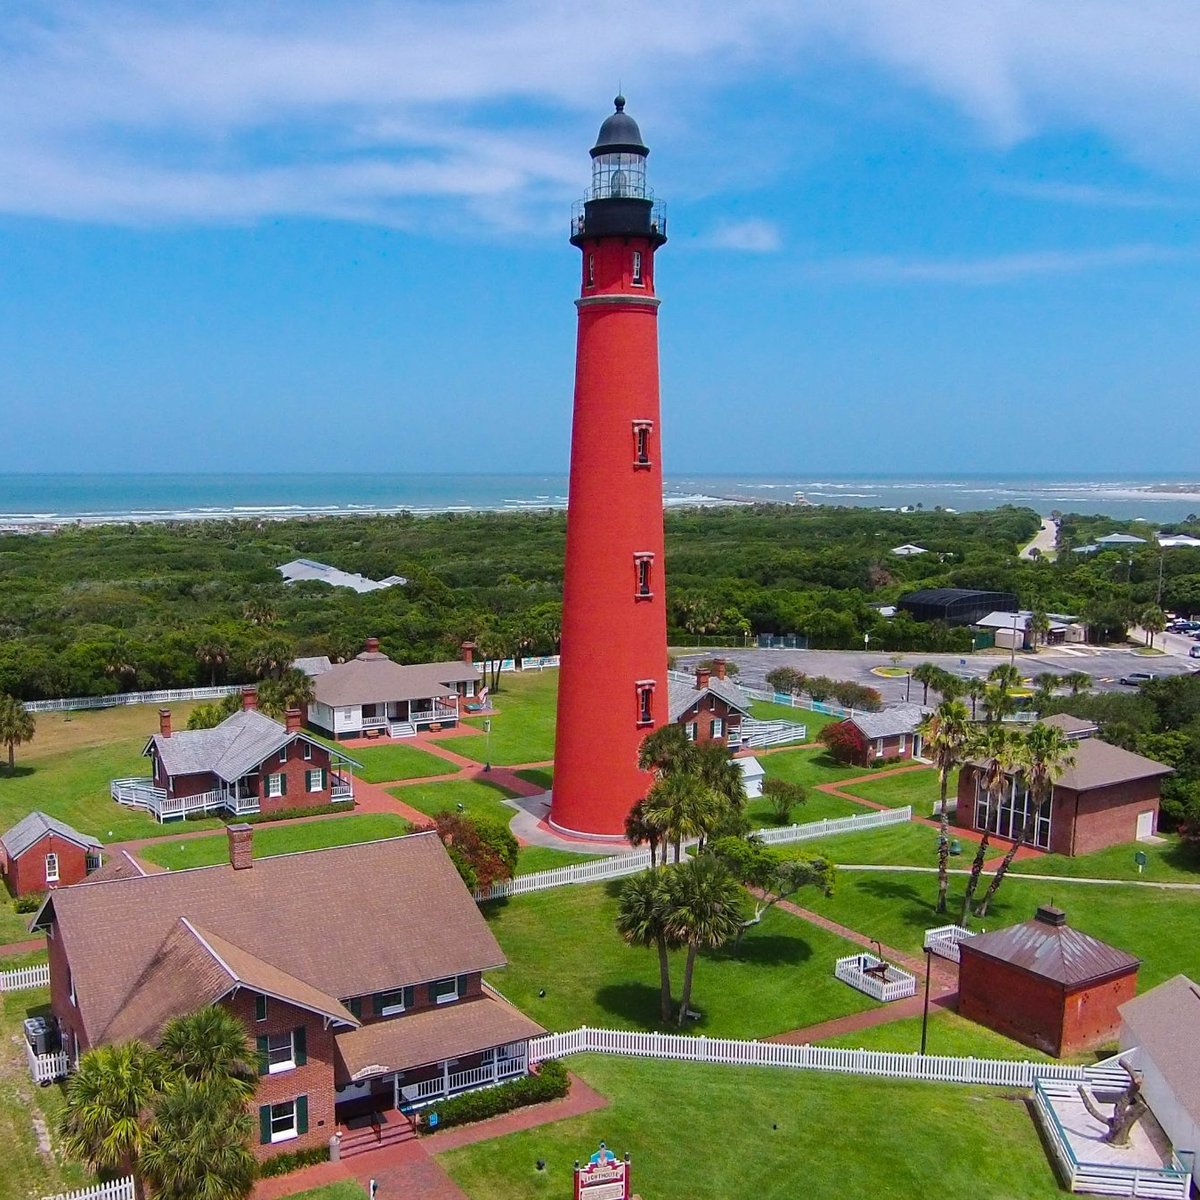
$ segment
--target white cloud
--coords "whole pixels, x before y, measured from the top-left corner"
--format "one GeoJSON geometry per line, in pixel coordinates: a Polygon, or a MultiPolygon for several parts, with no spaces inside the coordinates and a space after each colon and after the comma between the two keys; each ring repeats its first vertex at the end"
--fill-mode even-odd
{"type": "Polygon", "coordinates": [[[1000,193],[1027,199],[1087,207],[1149,210],[1194,207],[1196,202],[1167,194],[1046,180],[1003,180],[994,185],[994,190],[1000,193]]]}
{"type": "Polygon", "coordinates": [[[722,222],[716,225],[709,234],[701,239],[701,244],[711,248],[754,253],[771,253],[779,251],[783,244],[779,228],[775,223],[759,218],[751,218],[746,220],[722,222]]]}

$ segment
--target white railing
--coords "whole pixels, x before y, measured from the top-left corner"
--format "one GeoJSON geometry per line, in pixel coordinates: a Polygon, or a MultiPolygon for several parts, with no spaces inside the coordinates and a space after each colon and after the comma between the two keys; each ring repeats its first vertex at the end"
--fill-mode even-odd
{"type": "Polygon", "coordinates": [[[110,781],[110,795],[113,800],[126,806],[148,807],[166,798],[166,790],[155,786],[150,778],[143,777],[133,777],[110,781]]]}
{"type": "Polygon", "coordinates": [[[25,711],[33,713],[107,708],[143,704],[160,704],[180,701],[217,699],[242,690],[243,685],[224,685],[213,687],[136,692],[94,697],[81,697],[24,702],[25,711]]]}
{"type": "Polygon", "coordinates": [[[769,721],[762,721],[752,718],[744,718],[741,724],[741,745],[756,748],[761,748],[793,742],[803,742],[807,740],[808,734],[807,725],[783,720],[769,721]]]}
{"type": "Polygon", "coordinates": [[[753,835],[767,844],[788,843],[810,840],[838,834],[848,833],[906,823],[911,819],[912,813],[911,805],[900,808],[880,810],[853,816],[801,823],[783,827],[765,828],[753,831],[753,835]]]}
{"type": "Polygon", "coordinates": [[[488,1064],[461,1072],[451,1073],[448,1077],[440,1076],[401,1088],[402,1098],[410,1104],[419,1105],[466,1091],[494,1086],[527,1072],[527,1060],[522,1057],[498,1062],[495,1066],[488,1064]]]}
{"type": "Polygon", "coordinates": [[[36,1054],[26,1038],[22,1037],[28,1065],[32,1077],[36,1083],[47,1083],[65,1077],[69,1073],[71,1065],[68,1055],[63,1051],[43,1055],[36,1054]]]}
{"type": "MultiPolygon", "coordinates": [[[[481,902],[571,885],[603,881],[635,874],[651,866],[650,852],[646,850],[531,873],[495,883],[488,889],[474,891],[475,899],[481,902]]],[[[844,818],[828,819],[782,827],[764,828],[753,831],[752,835],[769,844],[798,842],[907,822],[911,819],[911,806],[877,811],[844,818]]]]}
{"type": "Polygon", "coordinates": [[[960,959],[959,943],[976,936],[975,932],[957,924],[953,924],[926,930],[924,937],[924,949],[943,958],[958,963],[960,959]]]}
{"type": "Polygon", "coordinates": [[[49,986],[50,980],[50,971],[48,963],[40,963],[0,973],[0,992],[7,992],[49,986]]]}
{"type": "Polygon", "coordinates": [[[132,1177],[127,1177],[122,1179],[99,1184],[82,1189],[43,1198],[43,1200],[135,1200],[135,1185],[132,1177]]]}
{"type": "Polygon", "coordinates": [[[877,956],[862,952],[838,959],[835,964],[835,977],[862,992],[881,1002],[890,1002],[914,995],[916,990],[916,980],[913,975],[894,964],[884,963],[877,956]],[[881,967],[885,970],[885,974],[875,974],[881,967]]]}
{"type": "Polygon", "coordinates": [[[752,699],[845,719],[854,716],[856,710],[834,703],[818,702],[809,697],[758,689],[738,684],[746,696],[752,699]]]}
{"type": "Polygon", "coordinates": [[[155,786],[149,778],[135,777],[110,781],[110,794],[112,799],[123,805],[145,809],[162,822],[170,819],[183,818],[192,813],[210,813],[228,809],[238,814],[256,813],[260,810],[257,796],[238,798],[219,789],[184,797],[168,796],[166,790],[155,786]]]}
{"type": "Polygon", "coordinates": [[[383,716],[367,716],[363,715],[360,720],[360,726],[365,729],[372,728],[381,728],[389,724],[390,718],[383,716]]]}
{"type": "Polygon", "coordinates": [[[1076,1104],[1080,1103],[1076,1084],[1038,1078],[1034,1082],[1034,1106],[1051,1147],[1055,1164],[1063,1181],[1072,1192],[1150,1198],[1157,1200],[1187,1200],[1190,1193],[1190,1174],[1173,1154],[1171,1167],[1139,1166],[1079,1161],[1054,1107],[1055,1098],[1076,1104]]]}
{"type": "Polygon", "coordinates": [[[572,1031],[545,1035],[529,1041],[529,1059],[531,1063],[583,1052],[748,1066],[765,1066],[938,1082],[1010,1087],[1032,1087],[1035,1079],[1058,1079],[1083,1082],[1088,1078],[1084,1067],[1059,1063],[944,1056],[925,1056],[915,1053],[844,1049],[763,1041],[708,1038],[703,1036],[592,1029],[585,1027],[572,1031]]]}

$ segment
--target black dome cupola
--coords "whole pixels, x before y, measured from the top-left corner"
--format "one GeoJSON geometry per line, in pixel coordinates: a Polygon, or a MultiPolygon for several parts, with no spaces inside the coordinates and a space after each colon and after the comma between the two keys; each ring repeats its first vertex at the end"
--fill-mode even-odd
{"type": "Polygon", "coordinates": [[[638,155],[644,158],[650,151],[644,144],[637,122],[624,111],[626,102],[624,96],[619,95],[614,100],[615,112],[606,119],[601,126],[596,143],[590,152],[593,158],[603,154],[622,152],[638,155]]]}

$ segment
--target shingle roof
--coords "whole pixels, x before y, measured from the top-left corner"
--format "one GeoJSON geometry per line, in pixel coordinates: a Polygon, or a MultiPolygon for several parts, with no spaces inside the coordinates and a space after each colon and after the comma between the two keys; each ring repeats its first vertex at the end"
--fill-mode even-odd
{"type": "Polygon", "coordinates": [[[333,668],[329,656],[315,656],[313,657],[301,657],[293,660],[292,667],[310,676],[316,676],[333,668]]]}
{"type": "Polygon", "coordinates": [[[25,817],[0,837],[0,842],[11,859],[17,857],[51,833],[84,848],[100,848],[101,844],[94,836],[82,834],[63,822],[40,811],[34,811],[25,817]]]}
{"type": "Polygon", "coordinates": [[[1097,731],[1098,727],[1095,722],[1064,713],[1049,716],[1041,719],[1039,723],[1060,729],[1070,738],[1078,738],[1097,731]]]}
{"type": "Polygon", "coordinates": [[[354,1079],[435,1063],[447,1058],[464,1057],[488,1048],[537,1036],[545,1032],[538,1024],[502,999],[486,995],[442,1008],[422,1011],[393,1020],[373,1023],[335,1036],[338,1057],[335,1063],[335,1083],[341,1085],[354,1079]]]}
{"type": "Polygon", "coordinates": [[[395,700],[409,700],[454,695],[452,684],[465,681],[479,681],[480,674],[476,667],[460,660],[412,665],[398,664],[380,652],[363,652],[347,663],[336,665],[314,678],[316,700],[331,707],[380,703],[395,700]]]}
{"type": "Polygon", "coordinates": [[[1200,1124],[1200,988],[1187,976],[1180,974],[1120,1006],[1118,1010],[1134,1041],[1152,1061],[1176,1099],[1185,1109],[1193,1122],[1200,1124]]]}
{"type": "Polygon", "coordinates": [[[1030,921],[973,937],[959,946],[965,955],[977,955],[1008,963],[1041,977],[1068,986],[1077,986],[1137,969],[1140,959],[1065,924],[1054,924],[1036,917],[1030,921]]]}
{"type": "Polygon", "coordinates": [[[916,704],[899,704],[882,710],[876,713],[856,713],[846,720],[851,722],[869,739],[891,737],[913,733],[928,714],[928,709],[916,704]]]}
{"type": "Polygon", "coordinates": [[[359,995],[500,966],[505,958],[435,832],[256,860],[250,869],[234,870],[228,864],[94,884],[86,881],[53,894],[36,920],[40,927],[55,919],[71,965],[80,1013],[91,1039],[108,1027],[149,968],[167,951],[196,971],[194,952],[164,945],[183,917],[255,959],[333,998],[359,995]]]}
{"type": "Polygon", "coordinates": [[[256,710],[239,710],[211,729],[178,731],[167,738],[158,733],[150,739],[170,776],[210,772],[227,781],[237,780],[275,753],[293,737],[284,726],[256,710]]]}
{"type": "Polygon", "coordinates": [[[705,688],[698,690],[693,682],[671,679],[668,683],[668,719],[675,722],[691,707],[710,693],[716,695],[732,708],[744,714],[749,713],[749,702],[739,688],[727,680],[723,680],[713,677],[705,688]]]}
{"type": "Polygon", "coordinates": [[[1057,786],[1074,791],[1084,791],[1139,779],[1174,774],[1172,767],[1113,745],[1093,736],[1073,741],[1072,749],[1075,759],[1074,765],[1066,769],[1059,780],[1057,786]]]}
{"type": "Polygon", "coordinates": [[[142,877],[149,873],[136,858],[127,851],[121,851],[117,854],[110,856],[100,867],[88,874],[87,882],[100,882],[142,877]]]}

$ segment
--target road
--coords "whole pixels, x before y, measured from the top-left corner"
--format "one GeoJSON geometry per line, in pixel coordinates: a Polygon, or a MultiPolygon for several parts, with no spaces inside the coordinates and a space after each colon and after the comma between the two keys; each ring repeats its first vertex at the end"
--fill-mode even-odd
{"type": "Polygon", "coordinates": [[[1043,518],[1041,528],[1033,540],[1020,551],[1019,557],[1023,559],[1032,559],[1034,550],[1038,551],[1039,557],[1052,557],[1056,551],[1057,533],[1057,523],[1051,518],[1043,518]]]}

